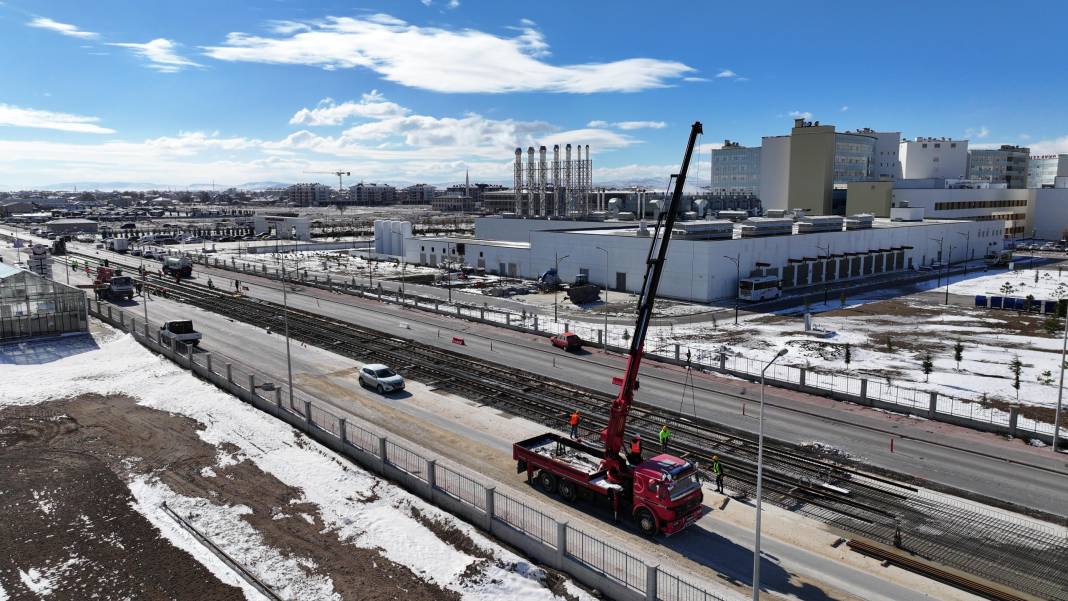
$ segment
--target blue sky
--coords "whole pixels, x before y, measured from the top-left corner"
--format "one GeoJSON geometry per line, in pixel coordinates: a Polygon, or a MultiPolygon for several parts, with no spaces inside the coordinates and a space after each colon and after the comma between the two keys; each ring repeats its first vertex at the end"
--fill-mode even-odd
{"type": "Polygon", "coordinates": [[[845,129],[867,127],[916,135],[968,137],[973,145],[1028,144],[1038,152],[1068,151],[1068,108],[1062,27],[1068,15],[1064,2],[847,2],[539,2],[416,0],[349,3],[288,0],[148,2],[100,0],[87,10],[85,1],[0,1],[0,187],[17,188],[68,181],[141,181],[179,186],[209,182],[333,180],[303,172],[345,168],[358,180],[398,183],[460,181],[466,168],[475,180],[510,181],[512,151],[516,145],[580,143],[592,146],[597,181],[665,178],[677,166],[690,122],[705,122],[704,150],[726,138],[757,145],[761,136],[786,133],[796,113],[845,129]]]}

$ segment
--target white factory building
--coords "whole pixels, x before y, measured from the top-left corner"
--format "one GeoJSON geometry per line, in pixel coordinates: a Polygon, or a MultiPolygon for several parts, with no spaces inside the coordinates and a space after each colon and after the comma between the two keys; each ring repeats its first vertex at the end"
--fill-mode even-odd
{"type": "MultiPolygon", "coordinates": [[[[737,292],[738,276],[769,275],[779,277],[784,291],[818,285],[825,281],[859,280],[891,272],[905,272],[946,259],[956,262],[967,256],[977,258],[1003,247],[1003,237],[986,223],[967,221],[935,221],[903,222],[859,216],[848,218],[834,216],[809,218],[796,222],[791,219],[756,218],[736,223],[725,221],[677,221],[660,290],[666,297],[703,302],[733,297],[737,292]]],[[[427,265],[464,265],[504,275],[532,279],[559,264],[560,278],[570,283],[583,274],[591,283],[636,293],[642,285],[650,241],[651,226],[644,233],[640,224],[632,221],[586,222],[504,218],[477,218],[474,238],[448,237],[407,238],[403,241],[405,261],[427,265]]]]}

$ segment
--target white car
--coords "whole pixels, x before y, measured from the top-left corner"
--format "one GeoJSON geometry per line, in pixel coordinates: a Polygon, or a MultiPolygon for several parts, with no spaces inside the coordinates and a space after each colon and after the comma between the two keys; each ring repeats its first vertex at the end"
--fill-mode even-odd
{"type": "Polygon", "coordinates": [[[403,390],[405,386],[404,378],[384,364],[367,364],[360,369],[358,378],[361,386],[373,388],[380,394],[403,390]]]}

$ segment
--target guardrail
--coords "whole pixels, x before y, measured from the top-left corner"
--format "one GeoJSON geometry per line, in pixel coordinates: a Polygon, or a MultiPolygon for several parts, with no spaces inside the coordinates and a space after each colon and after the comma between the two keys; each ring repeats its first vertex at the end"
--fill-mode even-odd
{"type": "MultiPolygon", "coordinates": [[[[1006,435],[1030,437],[1052,443],[1054,426],[1052,422],[1040,421],[1021,415],[1019,406],[1011,406],[1008,411],[985,405],[980,400],[957,397],[925,389],[890,384],[867,378],[825,370],[774,364],[767,374],[768,384],[881,409],[1006,435]]],[[[590,345],[622,353],[629,347],[629,338],[625,333],[619,334],[587,324],[541,320],[537,314],[519,313],[456,302],[451,305],[439,299],[364,286],[353,278],[320,277],[303,270],[292,281],[301,285],[342,292],[438,314],[544,336],[569,331],[576,333],[590,345]]],[[[676,364],[689,363],[707,371],[751,379],[759,378],[761,363],[737,353],[728,354],[706,349],[692,349],[674,342],[671,334],[651,331],[646,342],[647,359],[676,364]]],[[[197,254],[194,260],[203,265],[276,280],[281,279],[278,270],[269,270],[265,264],[257,267],[197,254]]]]}
{"type": "Polygon", "coordinates": [[[157,333],[141,319],[113,306],[90,299],[89,313],[115,327],[130,332],[139,343],[244,401],[306,433],[309,437],[444,509],[481,527],[497,538],[519,549],[535,560],[566,573],[588,586],[601,590],[613,598],[628,601],[726,601],[723,597],[684,576],[671,573],[547,513],[456,468],[441,465],[438,458],[412,450],[415,444],[362,427],[308,400],[296,400],[293,407],[283,400],[283,388],[273,387],[272,398],[262,396],[254,373],[248,374],[244,385],[234,377],[234,362],[217,353],[196,353],[173,341],[161,342],[157,333]],[[224,358],[221,366],[212,356],[224,358]]]}

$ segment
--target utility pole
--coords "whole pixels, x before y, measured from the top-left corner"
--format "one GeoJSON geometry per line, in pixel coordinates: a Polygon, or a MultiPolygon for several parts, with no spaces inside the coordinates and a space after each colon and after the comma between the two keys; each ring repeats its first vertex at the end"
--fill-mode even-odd
{"type": "Polygon", "coordinates": [[[1061,416],[1064,385],[1065,367],[1066,355],[1068,351],[1068,314],[1065,317],[1065,329],[1062,350],[1060,370],[1060,381],[1054,422],[1053,443],[1052,448],[1054,453],[1058,452],[1060,423],[1061,416]]]}
{"type": "Polygon", "coordinates": [[[787,353],[787,349],[783,348],[761,369],[760,382],[760,401],[758,435],[758,448],[756,494],[755,539],[753,557],[753,601],[759,601],[760,591],[760,554],[761,532],[762,494],[762,479],[764,435],[764,407],[765,373],[775,361],[787,353]]]}
{"type": "Polygon", "coordinates": [[[736,280],[734,288],[734,306],[735,310],[734,323],[737,326],[739,318],[739,305],[740,301],[738,291],[740,283],[740,252],[736,257],[724,256],[724,258],[732,262],[736,265],[736,280]]]}
{"type": "Polygon", "coordinates": [[[828,302],[828,272],[827,268],[829,264],[828,262],[830,258],[830,243],[826,246],[816,245],[816,248],[825,252],[827,260],[824,264],[823,280],[824,286],[824,301],[825,309],[828,302]]]}

